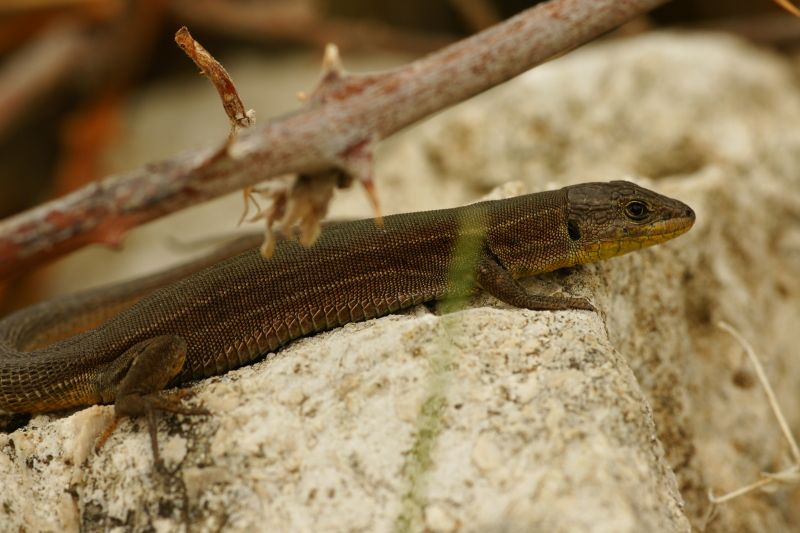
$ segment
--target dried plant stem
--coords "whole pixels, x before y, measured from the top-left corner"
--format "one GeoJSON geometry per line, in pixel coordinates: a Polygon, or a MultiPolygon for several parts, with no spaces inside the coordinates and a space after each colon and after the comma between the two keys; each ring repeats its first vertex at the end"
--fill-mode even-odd
{"type": "Polygon", "coordinates": [[[712,505],[706,516],[706,524],[712,519],[717,505],[747,494],[772,484],[780,482],[797,484],[800,480],[800,450],[794,437],[791,432],[762,366],[753,348],[741,335],[735,328],[726,322],[720,321],[717,326],[731,335],[742,347],[755,368],[757,376],[767,396],[769,404],[790,447],[794,462],[791,466],[776,473],[763,473],[761,479],[720,496],[716,496],[709,489],[708,497],[712,505]]]}
{"type": "Polygon", "coordinates": [[[729,324],[721,320],[717,325],[736,339],[745,351],[754,367],[758,378],[767,396],[770,406],[789,445],[793,459],[796,463],[800,463],[800,449],[788,425],[772,388],[769,382],[762,366],[752,346],[742,337],[740,333],[729,324]]]}
{"type": "Polygon", "coordinates": [[[721,496],[715,496],[710,490],[708,496],[710,501],[714,504],[720,504],[754,491],[767,485],[773,483],[773,479],[766,477],[745,486],[727,493],[721,496]]]}
{"type": "Polygon", "coordinates": [[[219,94],[225,111],[231,124],[231,139],[239,129],[255,125],[255,114],[253,110],[246,110],[235,86],[230,76],[223,66],[198,42],[192,37],[188,29],[184,26],[179,29],[175,36],[175,40],[178,45],[195,63],[203,74],[212,82],[219,94]]]}

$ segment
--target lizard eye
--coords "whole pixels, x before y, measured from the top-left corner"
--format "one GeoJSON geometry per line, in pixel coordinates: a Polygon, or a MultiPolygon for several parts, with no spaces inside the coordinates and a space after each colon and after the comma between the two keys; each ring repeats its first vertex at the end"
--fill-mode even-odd
{"type": "Polygon", "coordinates": [[[644,219],[648,216],[650,211],[646,204],[642,202],[638,201],[632,201],[625,205],[624,211],[627,217],[633,220],[639,221],[644,219]]]}

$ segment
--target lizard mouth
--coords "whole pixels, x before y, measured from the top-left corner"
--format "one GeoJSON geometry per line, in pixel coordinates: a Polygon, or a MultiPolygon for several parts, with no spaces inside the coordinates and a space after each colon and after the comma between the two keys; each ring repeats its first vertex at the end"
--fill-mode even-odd
{"type": "Polygon", "coordinates": [[[595,248],[584,251],[598,259],[604,259],[624,254],[668,241],[688,231],[693,225],[695,221],[694,211],[687,207],[685,213],[680,216],[659,220],[638,226],[635,231],[630,231],[626,234],[602,240],[595,248]]]}
{"type": "Polygon", "coordinates": [[[656,221],[646,225],[647,228],[639,238],[643,239],[648,245],[660,243],[678,236],[688,231],[693,225],[695,221],[695,214],[688,206],[684,215],[656,221]]]}

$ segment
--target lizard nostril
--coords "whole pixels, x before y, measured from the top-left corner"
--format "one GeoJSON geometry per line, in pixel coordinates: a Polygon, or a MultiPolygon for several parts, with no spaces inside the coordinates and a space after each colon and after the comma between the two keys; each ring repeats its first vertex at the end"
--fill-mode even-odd
{"type": "Polygon", "coordinates": [[[689,218],[694,218],[695,216],[695,214],[693,210],[689,207],[687,207],[685,212],[685,216],[689,218]]]}

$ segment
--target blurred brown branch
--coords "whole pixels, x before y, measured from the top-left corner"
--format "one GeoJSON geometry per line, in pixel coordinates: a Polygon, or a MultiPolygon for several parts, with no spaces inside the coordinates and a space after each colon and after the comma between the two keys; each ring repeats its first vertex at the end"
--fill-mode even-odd
{"type": "Polygon", "coordinates": [[[800,40],[800,23],[796,19],[780,12],[775,14],[771,13],[732,17],[720,18],[689,26],[693,29],[703,30],[722,31],[738,35],[755,43],[782,46],[797,44],[800,40]]]}
{"type": "Polygon", "coordinates": [[[476,31],[480,31],[501,21],[501,17],[498,11],[489,0],[450,0],[450,4],[458,11],[471,30],[476,31]]]}
{"type": "Polygon", "coordinates": [[[171,0],[171,9],[182,23],[195,27],[260,40],[282,40],[321,47],[334,41],[341,50],[362,49],[371,47],[417,53],[427,53],[451,43],[455,38],[451,36],[399,29],[374,20],[358,20],[337,18],[324,15],[313,2],[297,0],[260,2],[221,2],[217,0],[171,0]]]}
{"type": "MultiPolygon", "coordinates": [[[[324,181],[327,187],[345,184],[355,179],[371,184],[372,144],[433,113],[497,85],[542,62],[568,51],[667,0],[553,0],[522,12],[500,24],[396,70],[383,73],[358,75],[345,73],[338,64],[328,64],[321,81],[303,109],[241,132],[222,157],[210,158],[218,150],[213,147],[191,150],[126,174],[114,176],[0,222],[0,277],[6,278],[89,243],[117,244],[127,229],[177,210],[279,175],[294,173],[324,181]]],[[[320,213],[316,208],[304,212],[320,213]]]]}
{"type": "Polygon", "coordinates": [[[68,22],[56,24],[19,50],[5,63],[0,71],[0,137],[20,120],[27,116],[31,108],[39,103],[41,99],[50,93],[52,89],[71,77],[88,45],[79,25],[68,22]]]}
{"type": "Polygon", "coordinates": [[[0,4],[0,13],[13,13],[23,11],[37,10],[60,8],[89,8],[96,9],[101,8],[105,10],[111,9],[116,10],[120,9],[121,0],[4,0],[0,4]]]}

